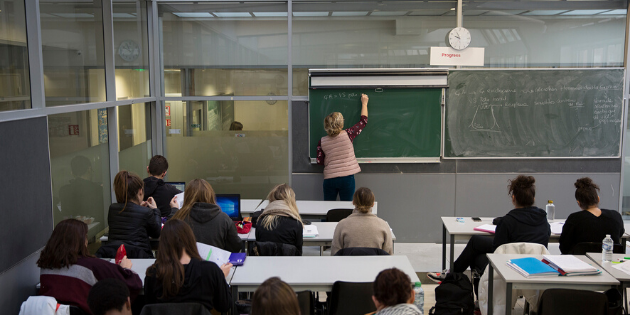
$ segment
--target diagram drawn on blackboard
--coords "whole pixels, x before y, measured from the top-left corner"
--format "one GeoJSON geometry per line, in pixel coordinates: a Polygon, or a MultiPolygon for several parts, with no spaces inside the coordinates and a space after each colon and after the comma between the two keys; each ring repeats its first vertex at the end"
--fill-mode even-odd
{"type": "Polygon", "coordinates": [[[501,132],[501,130],[494,113],[494,106],[490,105],[481,105],[477,107],[470,126],[471,130],[472,131],[501,132]]]}

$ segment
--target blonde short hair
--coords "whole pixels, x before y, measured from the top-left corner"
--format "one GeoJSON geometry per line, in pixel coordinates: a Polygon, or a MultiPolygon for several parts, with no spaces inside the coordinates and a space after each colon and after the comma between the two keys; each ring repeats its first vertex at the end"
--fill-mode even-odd
{"type": "Polygon", "coordinates": [[[325,130],[329,136],[333,137],[339,134],[343,129],[344,124],[344,120],[343,115],[339,112],[333,112],[326,117],[324,121],[324,126],[325,130]]]}

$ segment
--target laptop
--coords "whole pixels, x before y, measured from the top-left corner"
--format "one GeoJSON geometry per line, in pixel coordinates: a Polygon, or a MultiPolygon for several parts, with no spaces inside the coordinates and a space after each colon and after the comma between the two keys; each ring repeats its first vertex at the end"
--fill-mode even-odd
{"type": "Polygon", "coordinates": [[[238,221],[242,220],[241,213],[241,201],[240,194],[216,194],[216,202],[224,213],[225,213],[234,221],[238,221]]]}
{"type": "Polygon", "coordinates": [[[179,190],[183,192],[184,192],[185,188],[185,182],[166,182],[166,184],[169,184],[173,186],[179,190]]]}

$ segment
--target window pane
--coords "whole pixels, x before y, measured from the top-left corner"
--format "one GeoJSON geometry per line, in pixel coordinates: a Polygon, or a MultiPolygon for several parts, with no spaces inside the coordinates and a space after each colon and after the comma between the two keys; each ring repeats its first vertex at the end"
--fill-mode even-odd
{"type": "Polygon", "coordinates": [[[138,1],[131,1],[127,2],[113,2],[113,16],[114,36],[115,60],[116,94],[117,100],[150,97],[149,86],[149,64],[146,3],[138,1]]]}
{"type": "Polygon", "coordinates": [[[287,61],[287,3],[260,2],[256,3],[218,3],[189,4],[185,3],[162,4],[158,6],[162,29],[162,46],[165,75],[165,92],[174,96],[206,96],[229,95],[245,96],[260,95],[287,95],[288,80],[287,61]]]}
{"type": "Polygon", "coordinates": [[[288,106],[286,101],[269,102],[263,101],[191,101],[187,102],[166,102],[166,150],[169,163],[169,181],[189,181],[196,178],[206,179],[218,193],[239,193],[244,198],[264,198],[273,186],[288,182],[288,106]],[[229,130],[234,121],[241,122],[243,130],[229,130]]]}
{"type": "Polygon", "coordinates": [[[146,168],[152,155],[151,149],[151,131],[150,110],[149,103],[139,103],[135,104],[122,106],[117,107],[118,113],[119,146],[118,150],[119,154],[119,169],[129,171],[138,175],[142,178],[146,177],[146,168]]]}
{"type": "MultiPolygon", "coordinates": [[[[380,2],[340,2],[294,3],[293,36],[292,47],[293,55],[294,95],[307,95],[308,81],[307,72],[308,68],[416,67],[429,67],[430,47],[447,46],[445,40],[448,33],[455,25],[455,11],[451,10],[457,2],[384,1],[380,2]]],[[[624,54],[626,1],[591,1],[592,9],[584,7],[585,2],[532,1],[522,2],[464,2],[464,26],[470,30],[472,38],[470,47],[485,47],[485,67],[622,67],[624,54]],[[551,7],[564,9],[544,10],[551,7]],[[531,10],[532,6],[541,10],[531,10]]]]}
{"type": "Polygon", "coordinates": [[[95,109],[93,110],[53,115],[48,116],[51,166],[53,193],[53,217],[55,224],[66,218],[77,218],[86,222],[89,228],[88,235],[90,243],[100,236],[107,226],[107,210],[111,203],[110,190],[109,156],[107,126],[107,109],[95,109]]]}
{"type": "Polygon", "coordinates": [[[27,43],[26,40],[26,26],[24,1],[17,0],[0,0],[0,107],[0,111],[13,110],[31,108],[27,43]]]}
{"type": "Polygon", "coordinates": [[[41,0],[40,5],[42,49],[44,68],[44,78],[46,101],[46,106],[52,106],[106,101],[104,66],[103,34],[101,1],[62,1],[41,0]]]}

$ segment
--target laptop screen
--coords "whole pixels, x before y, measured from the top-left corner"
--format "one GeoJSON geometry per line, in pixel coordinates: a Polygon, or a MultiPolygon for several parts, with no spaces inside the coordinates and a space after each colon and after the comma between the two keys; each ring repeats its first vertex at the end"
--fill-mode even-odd
{"type": "Polygon", "coordinates": [[[185,182],[166,182],[166,183],[171,185],[178,189],[179,190],[183,192],[184,192],[185,188],[185,182]]]}
{"type": "Polygon", "coordinates": [[[231,219],[236,220],[241,220],[240,198],[240,194],[216,194],[216,201],[224,213],[226,213],[231,219]]]}

